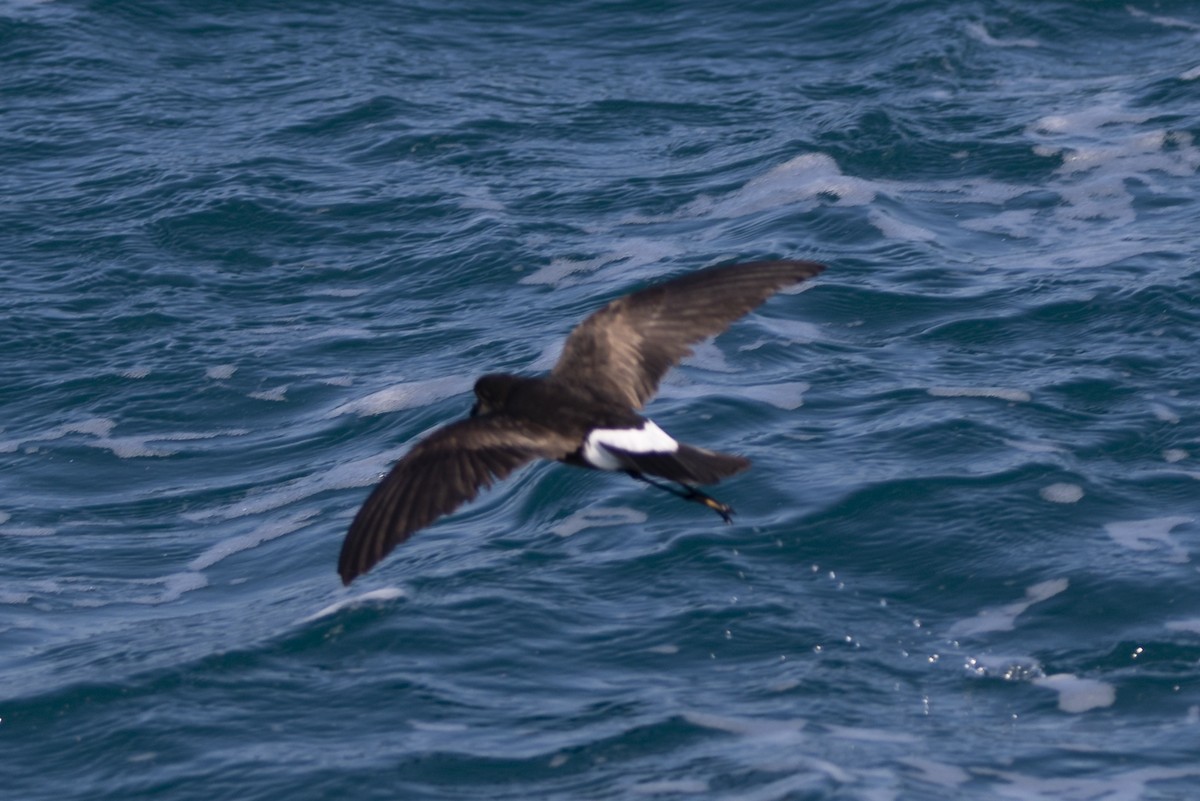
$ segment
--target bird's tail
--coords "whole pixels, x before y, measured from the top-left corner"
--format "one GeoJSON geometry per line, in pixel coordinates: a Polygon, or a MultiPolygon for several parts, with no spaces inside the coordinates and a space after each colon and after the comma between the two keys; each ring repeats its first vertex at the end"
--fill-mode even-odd
{"type": "Polygon", "coordinates": [[[623,462],[630,464],[633,471],[686,484],[714,484],[749,467],[751,461],[741,456],[716,452],[680,443],[676,451],[668,452],[645,452],[641,453],[621,451],[620,456],[623,462]]]}

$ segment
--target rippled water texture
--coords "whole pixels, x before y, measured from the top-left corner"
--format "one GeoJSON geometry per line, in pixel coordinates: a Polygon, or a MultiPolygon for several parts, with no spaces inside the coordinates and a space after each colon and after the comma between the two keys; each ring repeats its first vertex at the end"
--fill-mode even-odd
{"type": "Polygon", "coordinates": [[[1200,793],[1200,291],[1200,14],[1193,3],[543,3],[202,4],[7,1],[0,5],[0,779],[4,799],[804,799],[1191,799],[1200,793]],[[536,464],[418,536],[348,590],[333,570],[342,534],[372,484],[421,434],[467,413],[473,377],[487,370],[546,370],[571,326],[599,304],[651,281],[723,261],[782,257],[820,259],[831,269],[806,291],[778,296],[674,371],[648,412],[678,439],[750,456],[756,466],[712,491],[738,509],[736,524],[620,477],[536,464]]]}

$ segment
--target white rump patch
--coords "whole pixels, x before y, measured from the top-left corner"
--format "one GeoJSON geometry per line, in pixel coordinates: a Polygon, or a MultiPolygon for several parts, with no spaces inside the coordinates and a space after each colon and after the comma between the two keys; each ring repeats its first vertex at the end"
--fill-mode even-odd
{"type": "Polygon", "coordinates": [[[678,450],[678,443],[652,421],[646,419],[640,428],[620,429],[595,429],[588,435],[583,448],[583,457],[590,464],[599,469],[616,471],[626,469],[608,448],[612,448],[632,453],[670,453],[678,450]]]}

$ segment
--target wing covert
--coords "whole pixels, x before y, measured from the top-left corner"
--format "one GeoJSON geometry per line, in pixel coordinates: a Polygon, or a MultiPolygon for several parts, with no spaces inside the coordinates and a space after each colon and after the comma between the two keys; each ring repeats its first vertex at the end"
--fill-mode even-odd
{"type": "Polygon", "coordinates": [[[660,379],[670,368],[691,353],[691,345],[725,330],[732,322],[755,308],[777,291],[816,276],[825,269],[824,265],[805,261],[762,261],[714,267],[693,272],[617,299],[591,315],[571,332],[551,375],[586,384],[598,392],[634,408],[641,408],[656,392],[660,379]]]}

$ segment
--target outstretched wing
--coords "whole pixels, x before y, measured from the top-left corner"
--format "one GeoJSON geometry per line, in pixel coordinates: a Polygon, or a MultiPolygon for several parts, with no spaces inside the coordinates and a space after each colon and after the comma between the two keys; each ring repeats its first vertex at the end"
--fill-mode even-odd
{"type": "Polygon", "coordinates": [[[640,408],[656,393],[659,382],[668,369],[692,353],[690,346],[721,331],[779,290],[815,276],[825,269],[823,265],[805,261],[765,261],[714,267],[694,272],[615,300],[585,319],[568,337],[552,375],[591,387],[597,393],[633,408],[640,408]]]}
{"type": "Polygon", "coordinates": [[[395,547],[406,540],[416,531],[475,497],[480,489],[506,477],[516,469],[534,458],[556,459],[567,455],[578,444],[550,430],[524,420],[486,415],[460,421],[441,428],[419,443],[397,463],[366,500],[350,526],[339,557],[338,571],[345,585],[369,570],[395,547]]]}

